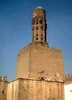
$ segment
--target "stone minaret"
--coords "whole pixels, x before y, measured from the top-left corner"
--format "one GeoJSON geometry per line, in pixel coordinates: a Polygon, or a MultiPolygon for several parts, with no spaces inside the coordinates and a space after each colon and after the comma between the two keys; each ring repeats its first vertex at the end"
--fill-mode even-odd
{"type": "Polygon", "coordinates": [[[51,48],[49,47],[47,42],[46,39],[46,32],[47,26],[46,22],[45,13],[44,9],[42,7],[39,7],[35,8],[33,12],[32,23],[32,43],[29,44],[19,51],[17,61],[16,76],[16,78],[33,78],[38,79],[40,77],[44,77],[50,80],[63,80],[64,76],[64,68],[63,64],[62,53],[61,49],[55,48],[51,48]]]}
{"type": "Polygon", "coordinates": [[[46,29],[47,25],[46,25],[45,12],[43,8],[41,7],[36,7],[38,8],[34,9],[32,21],[32,42],[38,42],[45,43],[46,41],[46,29]]]}

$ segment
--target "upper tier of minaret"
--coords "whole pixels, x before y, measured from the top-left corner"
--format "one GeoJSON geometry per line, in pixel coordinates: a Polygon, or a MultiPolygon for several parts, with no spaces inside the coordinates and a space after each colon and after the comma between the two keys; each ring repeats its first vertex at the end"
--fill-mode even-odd
{"type": "Polygon", "coordinates": [[[46,43],[46,29],[47,25],[46,24],[45,11],[42,7],[38,7],[36,8],[35,8],[33,12],[32,25],[32,42],[34,42],[41,43],[39,42],[43,43],[46,43]]]}

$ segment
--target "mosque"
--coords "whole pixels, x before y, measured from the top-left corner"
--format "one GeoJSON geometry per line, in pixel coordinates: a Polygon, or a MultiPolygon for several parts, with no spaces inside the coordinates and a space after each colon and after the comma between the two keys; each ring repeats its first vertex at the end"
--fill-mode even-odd
{"type": "Polygon", "coordinates": [[[41,7],[36,7],[33,12],[32,23],[32,42],[23,48],[18,52],[17,63],[16,68],[16,72],[15,79],[10,82],[8,82],[6,76],[2,77],[0,77],[0,100],[72,100],[72,75],[65,75],[64,71],[64,67],[62,55],[62,50],[59,48],[55,48],[49,47],[49,45],[46,39],[47,34],[46,29],[47,31],[46,15],[45,10],[41,7]]]}

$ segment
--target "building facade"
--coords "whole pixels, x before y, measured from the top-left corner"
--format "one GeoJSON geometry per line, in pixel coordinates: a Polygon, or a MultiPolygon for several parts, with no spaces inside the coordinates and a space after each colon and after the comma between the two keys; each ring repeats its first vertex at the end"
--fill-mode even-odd
{"type": "Polygon", "coordinates": [[[22,78],[15,80],[9,83],[8,85],[7,100],[64,100],[64,95],[62,94],[64,94],[63,90],[64,84],[63,82],[50,81],[46,80],[41,80],[27,79],[22,78]]]}

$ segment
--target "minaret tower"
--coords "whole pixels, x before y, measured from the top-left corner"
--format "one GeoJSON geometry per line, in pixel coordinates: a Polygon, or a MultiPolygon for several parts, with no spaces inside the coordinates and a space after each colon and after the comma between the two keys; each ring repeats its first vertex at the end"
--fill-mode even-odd
{"type": "Polygon", "coordinates": [[[38,7],[34,9],[32,21],[32,42],[41,43],[46,43],[46,29],[47,25],[46,25],[45,12],[43,8],[42,7],[38,7]]]}
{"type": "Polygon", "coordinates": [[[46,31],[47,27],[45,14],[45,10],[41,7],[36,7],[38,8],[35,8],[33,12],[32,23],[32,43],[29,44],[22,49],[18,52],[17,64],[16,73],[16,78],[31,78],[38,79],[39,77],[43,77],[48,78],[48,79],[53,81],[58,79],[59,80],[63,80],[64,74],[64,70],[62,57],[62,53],[61,49],[55,48],[52,47],[52,48],[49,47],[47,42],[46,39],[46,31]]]}

